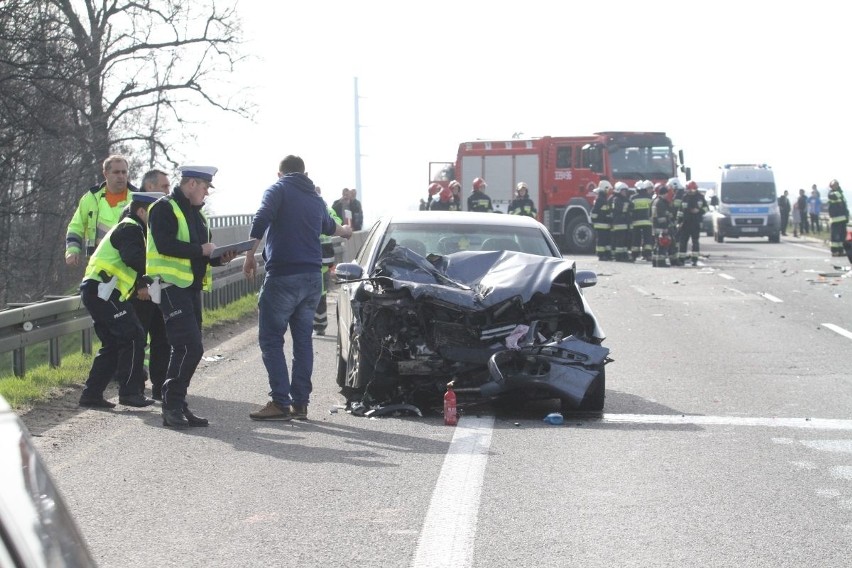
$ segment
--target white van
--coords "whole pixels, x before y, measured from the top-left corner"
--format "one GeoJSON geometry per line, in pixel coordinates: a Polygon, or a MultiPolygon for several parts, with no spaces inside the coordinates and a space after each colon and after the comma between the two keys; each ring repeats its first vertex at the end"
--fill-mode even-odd
{"type": "Polygon", "coordinates": [[[770,243],[780,243],[781,228],[776,188],[773,172],[767,164],[726,164],[720,168],[721,173],[711,205],[718,206],[713,213],[713,233],[716,242],[722,243],[726,237],[732,238],[747,237],[768,237],[770,243]]]}

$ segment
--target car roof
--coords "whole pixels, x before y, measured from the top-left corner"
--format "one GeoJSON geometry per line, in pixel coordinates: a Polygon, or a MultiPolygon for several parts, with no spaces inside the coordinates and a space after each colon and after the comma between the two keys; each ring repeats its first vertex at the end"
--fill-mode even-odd
{"type": "Polygon", "coordinates": [[[499,224],[505,226],[542,228],[541,224],[533,218],[525,216],[496,213],[440,211],[408,211],[385,216],[381,220],[390,223],[425,223],[461,225],[490,225],[499,224]]]}

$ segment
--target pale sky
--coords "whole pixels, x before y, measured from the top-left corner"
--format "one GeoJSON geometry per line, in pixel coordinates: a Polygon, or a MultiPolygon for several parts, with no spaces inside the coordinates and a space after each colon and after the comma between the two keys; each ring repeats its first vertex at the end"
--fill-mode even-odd
{"type": "Polygon", "coordinates": [[[843,3],[816,0],[790,8],[790,3],[748,0],[635,2],[624,0],[592,2],[437,0],[427,2],[353,1],[276,2],[241,0],[238,6],[246,37],[243,53],[256,58],[231,79],[245,88],[258,109],[255,124],[207,109],[208,123],[198,128],[198,146],[184,148],[187,160],[217,166],[216,191],[209,201],[214,214],[255,213],[264,189],[274,182],[279,160],[290,152],[304,157],[309,174],[330,204],[345,187],[355,187],[354,81],[357,76],[360,95],[361,185],[358,189],[368,223],[383,213],[415,207],[427,191],[429,161],[453,161],[460,142],[478,139],[509,139],[515,131],[526,137],[582,135],[605,130],[665,131],[684,155],[696,181],[712,181],[722,163],[768,163],[775,172],[779,191],[826,186],[832,177],[852,187],[852,163],[848,160],[851,94],[846,86],[851,37],[843,3]]]}

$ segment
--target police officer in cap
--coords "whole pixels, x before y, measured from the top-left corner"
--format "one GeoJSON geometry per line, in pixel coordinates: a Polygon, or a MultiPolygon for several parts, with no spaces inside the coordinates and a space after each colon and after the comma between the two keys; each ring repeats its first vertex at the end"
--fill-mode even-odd
{"type": "Polygon", "coordinates": [[[171,350],[166,380],[162,386],[163,406],[163,424],[168,427],[207,426],[209,421],[191,412],[186,401],[190,381],[203,354],[201,326],[202,320],[201,290],[212,290],[212,266],[226,264],[237,255],[233,251],[211,259],[216,246],[211,240],[211,232],[202,208],[217,169],[211,166],[182,166],[180,184],[166,197],[156,202],[149,210],[147,253],[147,275],[154,280],[151,286],[154,301],[158,303],[163,314],[171,350]]]}
{"type": "Polygon", "coordinates": [[[108,231],[90,257],[80,289],[82,302],[92,316],[95,331],[102,344],[93,362],[78,405],[85,407],[112,408],[116,405],[106,400],[103,395],[107,385],[114,376],[119,384],[119,404],[142,408],[155,402],[143,395],[144,381],[143,363],[146,338],[144,330],[130,302],[131,298],[148,299],[147,283],[144,278],[146,262],[146,228],[148,206],[165,195],[163,193],[133,193],[130,203],[121,215],[117,224],[108,231]]]}

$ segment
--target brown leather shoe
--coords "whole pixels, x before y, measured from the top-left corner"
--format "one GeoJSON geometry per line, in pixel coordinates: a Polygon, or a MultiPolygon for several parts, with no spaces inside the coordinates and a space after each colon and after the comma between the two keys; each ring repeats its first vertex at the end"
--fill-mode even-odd
{"type": "Polygon", "coordinates": [[[289,406],[283,407],[273,401],[269,401],[265,406],[257,411],[250,413],[251,420],[274,421],[289,421],[294,418],[293,414],[289,406]]]}

